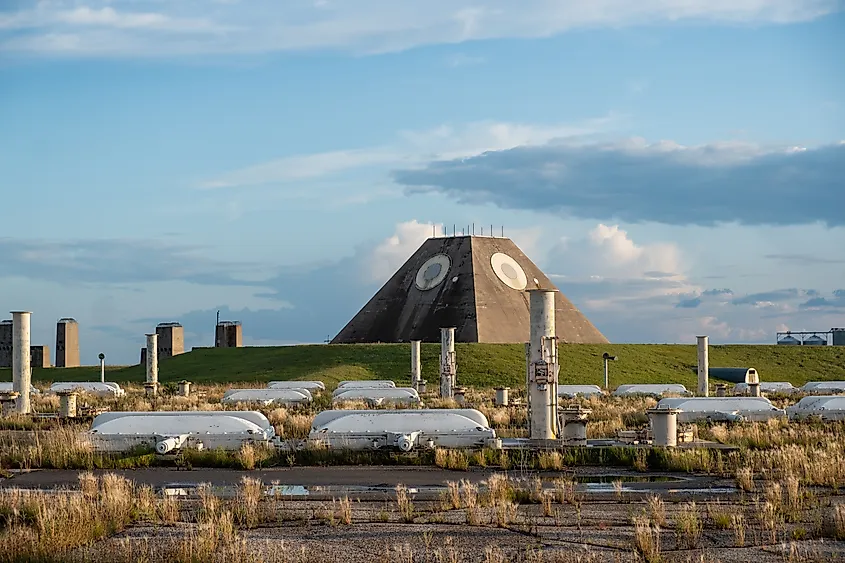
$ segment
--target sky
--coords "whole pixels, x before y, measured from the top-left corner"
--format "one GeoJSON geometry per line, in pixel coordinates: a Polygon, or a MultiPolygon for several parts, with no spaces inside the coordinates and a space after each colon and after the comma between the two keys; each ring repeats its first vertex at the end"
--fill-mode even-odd
{"type": "Polygon", "coordinates": [[[56,319],[74,316],[80,323],[82,363],[95,364],[100,351],[114,364],[136,363],[146,334],[159,322],[181,321],[188,346],[212,346],[215,318],[243,321],[246,345],[310,343],[333,337],[432,232],[483,224],[511,237],[612,342],[693,343],[700,333],[717,343],[774,343],[778,330],[828,330],[845,322],[845,0],[485,0],[5,0],[0,3],[0,311],[32,310],[32,343],[54,346],[56,319]]]}

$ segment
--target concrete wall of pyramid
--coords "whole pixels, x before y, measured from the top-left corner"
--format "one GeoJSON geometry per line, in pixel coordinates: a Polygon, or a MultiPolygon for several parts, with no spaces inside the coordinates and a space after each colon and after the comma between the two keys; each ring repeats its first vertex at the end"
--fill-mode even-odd
{"type": "MultiPolygon", "coordinates": [[[[426,342],[440,342],[440,327],[455,327],[457,342],[516,343],[526,342],[529,337],[529,294],[524,290],[535,288],[558,289],[540,269],[508,238],[468,236],[429,238],[333,339],[332,343],[403,342],[418,340],[426,342]]],[[[608,343],[607,339],[559,290],[556,294],[556,330],[562,342],[581,343],[608,343]]]]}

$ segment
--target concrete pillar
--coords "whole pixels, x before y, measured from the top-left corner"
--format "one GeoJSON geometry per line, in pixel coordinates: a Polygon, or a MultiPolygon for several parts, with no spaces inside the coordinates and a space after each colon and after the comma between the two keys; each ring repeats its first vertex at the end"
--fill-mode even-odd
{"type": "Polygon", "coordinates": [[[30,398],[31,376],[30,325],[31,313],[19,311],[13,313],[13,343],[12,364],[13,392],[19,393],[16,403],[16,412],[20,414],[28,414],[30,410],[30,398]]]}
{"type": "Polygon", "coordinates": [[[499,387],[495,389],[496,394],[495,401],[496,406],[509,406],[509,387],[499,387]]]}
{"type": "Polygon", "coordinates": [[[146,383],[158,383],[158,338],[157,334],[153,333],[151,334],[146,334],[146,383]]]}
{"type": "Polygon", "coordinates": [[[587,427],[588,419],[593,409],[584,408],[577,404],[572,405],[561,411],[563,419],[563,440],[566,445],[587,445],[587,427]]]}
{"type": "Polygon", "coordinates": [[[462,387],[454,387],[454,397],[458,404],[463,405],[465,404],[465,398],[466,388],[462,387]]]}
{"type": "Polygon", "coordinates": [[[551,379],[553,378],[545,350],[549,338],[555,337],[555,290],[535,289],[529,290],[530,302],[530,315],[529,386],[528,393],[531,403],[529,427],[530,438],[545,440],[555,439],[555,425],[556,412],[552,412],[553,399],[552,394],[553,387],[551,379]]]}
{"type": "Polygon", "coordinates": [[[441,328],[441,375],[440,392],[441,398],[453,398],[453,388],[456,382],[456,364],[454,347],[455,341],[455,328],[449,327],[447,328],[441,328]]]}
{"type": "Polygon", "coordinates": [[[178,387],[178,393],[180,396],[187,397],[190,395],[190,390],[191,382],[187,381],[188,380],[184,380],[179,382],[178,387]]]}
{"type": "Polygon", "coordinates": [[[646,411],[650,419],[654,446],[669,447],[673,447],[677,446],[677,416],[680,410],[671,408],[654,408],[646,411]]]}
{"type": "Polygon", "coordinates": [[[724,384],[717,384],[716,387],[716,397],[726,397],[727,393],[727,389],[726,391],[727,386],[724,384]]]}
{"type": "Polygon", "coordinates": [[[19,396],[19,393],[13,391],[11,392],[6,392],[0,393],[0,416],[7,417],[14,415],[16,411],[17,400],[19,396]]]}
{"type": "Polygon", "coordinates": [[[697,395],[703,397],[709,397],[709,340],[708,336],[697,336],[698,374],[698,384],[697,395]]]}
{"type": "Polygon", "coordinates": [[[412,387],[418,390],[418,386],[421,379],[421,357],[420,359],[421,342],[417,340],[413,340],[411,343],[411,381],[412,387]]]}
{"type": "Polygon", "coordinates": [[[60,398],[60,403],[59,418],[73,418],[77,416],[77,400],[78,394],[74,391],[60,391],[58,394],[60,398]]]}

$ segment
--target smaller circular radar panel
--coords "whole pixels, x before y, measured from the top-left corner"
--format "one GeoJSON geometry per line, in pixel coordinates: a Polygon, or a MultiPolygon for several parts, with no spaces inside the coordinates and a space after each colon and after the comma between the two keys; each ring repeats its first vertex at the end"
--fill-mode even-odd
{"type": "Polygon", "coordinates": [[[415,284],[418,289],[425,291],[433,288],[440,284],[446,277],[451,264],[449,256],[442,254],[438,254],[429,259],[421,266],[416,275],[415,284]]]}
{"type": "Polygon", "coordinates": [[[527,285],[527,278],[525,273],[519,264],[511,257],[503,253],[494,253],[491,258],[491,265],[498,278],[505,284],[515,290],[524,290],[527,285]]]}

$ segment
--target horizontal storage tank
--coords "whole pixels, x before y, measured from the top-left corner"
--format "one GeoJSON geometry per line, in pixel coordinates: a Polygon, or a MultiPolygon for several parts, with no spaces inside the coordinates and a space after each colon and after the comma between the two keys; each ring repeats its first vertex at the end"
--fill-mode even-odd
{"type": "Polygon", "coordinates": [[[810,396],[802,398],[798,403],[786,409],[787,414],[790,419],[798,420],[812,416],[820,417],[823,420],[830,421],[845,420],[845,396],[831,395],[825,396],[810,396]]]}
{"type": "Polygon", "coordinates": [[[337,389],[344,388],[348,389],[357,388],[396,388],[395,382],[388,380],[348,380],[346,381],[341,381],[338,385],[337,389]]]}
{"type": "Polygon", "coordinates": [[[292,405],[308,403],[312,401],[312,394],[306,389],[298,389],[289,388],[285,389],[233,389],[226,391],[220,403],[230,404],[239,403],[257,403],[265,405],[274,404],[292,405]]]}
{"type": "Polygon", "coordinates": [[[657,406],[658,409],[664,409],[671,408],[680,410],[677,416],[678,423],[687,423],[706,420],[739,422],[746,421],[764,421],[772,418],[785,417],[787,412],[775,407],[767,398],[761,397],[693,397],[691,398],[665,398],[660,400],[657,406]]]}
{"type": "Polygon", "coordinates": [[[800,388],[803,393],[820,394],[845,393],[845,381],[824,381],[820,382],[809,382],[800,388]]]}
{"type": "Polygon", "coordinates": [[[372,405],[378,405],[386,403],[400,403],[411,404],[420,402],[420,398],[416,390],[412,388],[339,388],[333,394],[333,403],[348,401],[362,400],[372,405]]]}
{"type": "Polygon", "coordinates": [[[759,382],[759,374],[755,368],[739,367],[709,367],[708,372],[709,378],[713,378],[737,384],[740,383],[755,383],[759,382]]]}
{"type": "Polygon", "coordinates": [[[495,433],[482,413],[473,409],[424,409],[420,410],[382,410],[378,411],[346,410],[325,411],[315,417],[309,437],[311,443],[337,449],[364,450],[386,448],[397,448],[403,451],[409,451],[417,447],[479,448],[497,443],[495,433]]]}
{"type": "Polygon", "coordinates": [[[125,395],[125,391],[116,383],[110,382],[56,382],[51,385],[47,392],[50,393],[56,393],[64,391],[75,391],[81,394],[89,394],[101,397],[117,397],[125,395]]]}
{"type": "Polygon", "coordinates": [[[564,397],[573,398],[579,395],[587,397],[595,395],[602,395],[603,392],[601,388],[596,385],[558,385],[558,397],[564,397]]]}
{"type": "Polygon", "coordinates": [[[689,391],[681,384],[625,384],[619,386],[613,393],[614,396],[645,395],[656,397],[660,397],[668,394],[686,396],[690,395],[689,391]]]}
{"type": "Polygon", "coordinates": [[[317,392],[325,390],[325,386],[323,382],[319,381],[298,381],[293,380],[289,381],[272,381],[267,384],[267,388],[272,389],[305,389],[312,393],[316,391],[317,392]]]}
{"type": "MultiPolygon", "coordinates": [[[[799,390],[793,386],[790,382],[760,382],[760,391],[766,393],[791,393],[799,390]]],[[[737,383],[733,389],[733,394],[738,395],[743,395],[747,394],[749,385],[746,383],[737,383]]]]}
{"type": "MultiPolygon", "coordinates": [[[[13,392],[13,382],[0,382],[0,393],[9,393],[13,392]]],[[[39,395],[40,391],[34,386],[30,386],[30,395],[39,395]]]]}
{"type": "Polygon", "coordinates": [[[186,411],[182,412],[109,412],[95,416],[89,435],[95,448],[100,451],[124,451],[140,446],[154,447],[158,453],[164,454],[183,447],[237,450],[245,443],[266,443],[275,436],[274,428],[262,413],[254,411],[186,411]]]}

